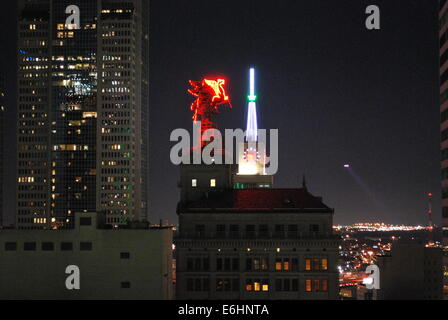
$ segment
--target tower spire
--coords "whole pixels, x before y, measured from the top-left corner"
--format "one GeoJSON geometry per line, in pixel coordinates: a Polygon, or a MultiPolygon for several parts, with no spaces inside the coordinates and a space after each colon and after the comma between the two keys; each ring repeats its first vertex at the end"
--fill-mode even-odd
{"type": "Polygon", "coordinates": [[[248,112],[247,127],[246,129],[247,133],[246,138],[247,142],[258,142],[258,135],[257,112],[256,104],[255,85],[255,69],[251,67],[250,72],[250,92],[248,98],[249,103],[248,106],[248,112]]]}

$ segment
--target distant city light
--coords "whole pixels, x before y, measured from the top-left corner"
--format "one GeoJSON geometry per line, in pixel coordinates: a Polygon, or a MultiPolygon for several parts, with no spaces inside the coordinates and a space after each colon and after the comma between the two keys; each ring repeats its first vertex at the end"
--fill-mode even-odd
{"type": "MultiPolygon", "coordinates": [[[[399,231],[412,231],[425,230],[429,227],[422,226],[400,225],[396,225],[381,223],[357,223],[350,225],[337,225],[333,228],[338,231],[342,231],[340,230],[351,232],[349,231],[360,232],[369,232],[378,231],[382,232],[399,231]]],[[[348,235],[345,236],[348,237],[348,235]]]]}

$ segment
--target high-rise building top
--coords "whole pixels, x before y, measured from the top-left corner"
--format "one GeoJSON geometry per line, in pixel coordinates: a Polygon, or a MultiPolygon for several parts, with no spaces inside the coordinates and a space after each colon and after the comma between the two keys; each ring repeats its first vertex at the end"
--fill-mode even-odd
{"type": "Polygon", "coordinates": [[[114,225],[125,224],[130,220],[145,220],[147,216],[147,128],[149,80],[148,75],[148,3],[143,0],[122,1],[108,0],[78,0],[76,5],[62,0],[29,0],[22,4],[19,17],[18,124],[18,199],[17,226],[24,229],[69,228],[73,226],[73,217],[76,212],[101,212],[106,214],[107,223],[114,225]],[[79,15],[79,26],[75,17],[72,22],[68,18],[72,15],[79,15]]]}
{"type": "Polygon", "coordinates": [[[5,156],[4,147],[4,143],[5,113],[6,109],[5,104],[5,87],[4,78],[2,74],[0,74],[0,228],[3,224],[3,215],[4,211],[3,196],[4,190],[3,186],[4,182],[4,154],[5,156]]]}
{"type": "MultiPolygon", "coordinates": [[[[440,101],[441,123],[441,156],[442,178],[442,199],[443,229],[443,244],[446,248],[448,245],[448,0],[440,0],[439,24],[440,54],[440,101]]],[[[445,256],[444,269],[444,295],[448,298],[448,257],[445,256]]]]}
{"type": "Polygon", "coordinates": [[[263,300],[338,299],[339,274],[336,267],[339,255],[339,240],[332,230],[334,210],[323,203],[322,199],[311,194],[306,188],[298,189],[255,189],[235,190],[232,185],[231,165],[182,165],[181,170],[181,199],[178,205],[179,231],[176,241],[176,269],[177,275],[176,290],[178,299],[204,299],[263,300]]]}

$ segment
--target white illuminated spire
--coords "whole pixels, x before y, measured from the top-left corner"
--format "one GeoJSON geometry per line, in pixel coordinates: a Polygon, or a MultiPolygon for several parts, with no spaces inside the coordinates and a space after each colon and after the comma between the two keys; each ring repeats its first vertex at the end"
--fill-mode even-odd
{"type": "Polygon", "coordinates": [[[250,93],[248,97],[249,102],[248,106],[248,110],[247,129],[246,127],[247,133],[247,137],[246,135],[247,142],[257,142],[258,138],[257,133],[258,129],[257,120],[256,98],[255,91],[255,69],[251,67],[250,72],[250,93]]]}

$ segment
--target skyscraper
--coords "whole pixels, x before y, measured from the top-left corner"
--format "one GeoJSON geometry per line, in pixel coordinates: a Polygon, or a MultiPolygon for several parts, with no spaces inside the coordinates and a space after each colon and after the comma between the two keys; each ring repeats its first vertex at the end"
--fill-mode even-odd
{"type": "Polygon", "coordinates": [[[107,223],[113,225],[125,224],[128,220],[147,220],[147,128],[149,80],[148,73],[149,5],[147,0],[120,1],[116,0],[78,0],[74,2],[63,0],[24,0],[19,8],[18,95],[18,201],[17,224],[21,229],[72,228],[75,212],[100,212],[105,214],[107,223]]]}
{"type": "Polygon", "coordinates": [[[5,117],[5,92],[4,77],[0,73],[0,228],[3,224],[3,212],[4,208],[3,207],[3,187],[4,179],[3,181],[4,173],[4,160],[3,158],[5,153],[4,150],[4,139],[5,117]]]}
{"type": "MultiPolygon", "coordinates": [[[[443,230],[443,244],[446,248],[448,245],[448,5],[447,0],[440,0],[439,24],[440,28],[439,36],[440,38],[440,95],[441,127],[441,150],[442,180],[443,230]]],[[[448,258],[445,253],[444,258],[444,293],[447,297],[448,289],[448,258]]]]}

